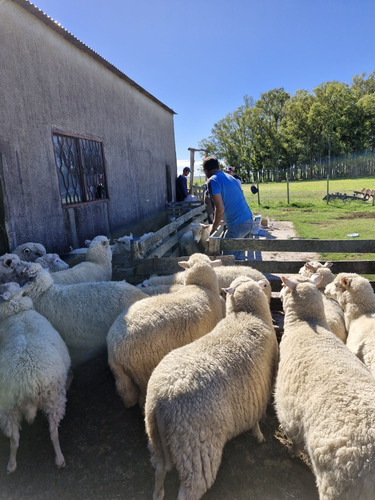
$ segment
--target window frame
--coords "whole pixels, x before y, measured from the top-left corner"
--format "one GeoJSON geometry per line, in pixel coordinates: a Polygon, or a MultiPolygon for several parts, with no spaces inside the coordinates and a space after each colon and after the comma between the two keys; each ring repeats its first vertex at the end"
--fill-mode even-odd
{"type": "Polygon", "coordinates": [[[65,132],[57,129],[52,129],[51,135],[53,152],[54,159],[58,181],[60,197],[60,201],[63,209],[85,206],[109,201],[108,188],[106,170],[106,165],[104,153],[103,141],[95,137],[65,132]],[[77,154],[77,160],[78,164],[76,166],[80,192],[75,192],[83,199],[76,202],[68,202],[64,203],[63,198],[63,194],[61,188],[61,179],[65,179],[58,165],[55,144],[55,136],[66,137],[74,142],[77,154]],[[83,150],[81,141],[87,141],[96,143],[100,146],[101,166],[101,173],[99,173],[99,181],[104,185],[105,193],[105,197],[98,199],[91,199],[87,189],[86,181],[89,177],[87,172],[85,172],[85,163],[83,157],[83,150]]]}

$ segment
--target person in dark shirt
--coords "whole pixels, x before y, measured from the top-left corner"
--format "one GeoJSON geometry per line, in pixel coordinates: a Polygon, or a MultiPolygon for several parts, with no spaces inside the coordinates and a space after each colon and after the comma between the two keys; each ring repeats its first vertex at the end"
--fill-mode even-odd
{"type": "Polygon", "coordinates": [[[184,201],[187,196],[188,196],[187,181],[187,177],[190,173],[190,168],[186,166],[183,170],[183,174],[179,175],[176,180],[176,200],[177,202],[182,201],[184,201]]]}

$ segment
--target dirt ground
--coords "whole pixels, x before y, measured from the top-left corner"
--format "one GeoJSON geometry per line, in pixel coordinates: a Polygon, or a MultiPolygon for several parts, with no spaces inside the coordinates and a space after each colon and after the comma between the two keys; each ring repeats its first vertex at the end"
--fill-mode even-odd
{"type": "MultiPolygon", "coordinates": [[[[76,500],[117,499],[136,500],[151,499],[154,485],[154,472],[149,460],[143,417],[139,408],[125,409],[115,390],[114,380],[107,363],[106,352],[75,370],[73,382],[69,391],[65,417],[60,426],[60,443],[66,462],[66,468],[58,470],[54,464],[54,453],[49,437],[47,422],[43,415],[38,415],[33,425],[23,424],[17,458],[18,468],[14,474],[6,475],[6,468],[9,455],[9,440],[0,434],[0,500],[76,500]]],[[[317,500],[318,496],[313,474],[304,460],[290,457],[271,403],[266,416],[260,425],[266,439],[266,443],[258,444],[249,431],[237,437],[225,446],[221,465],[214,485],[202,498],[209,500],[317,500]]],[[[179,481],[176,472],[168,472],[165,484],[166,493],[165,500],[177,498],[179,481]]],[[[272,234],[283,238],[294,229],[276,221],[272,234]]]]}

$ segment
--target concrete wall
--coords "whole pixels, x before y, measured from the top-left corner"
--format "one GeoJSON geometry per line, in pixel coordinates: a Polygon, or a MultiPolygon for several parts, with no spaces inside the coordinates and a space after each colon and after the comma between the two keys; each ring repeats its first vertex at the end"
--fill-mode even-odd
{"type": "Polygon", "coordinates": [[[177,173],[172,110],[119,76],[12,0],[3,0],[0,4],[0,153],[2,157],[0,177],[4,198],[6,225],[10,249],[26,241],[38,241],[44,244],[48,251],[65,251],[71,246],[82,245],[84,240],[99,234],[118,234],[140,221],[163,211],[167,200],[166,164],[171,166],[172,186],[177,173]],[[52,140],[52,130],[103,141],[107,186],[109,199],[73,208],[62,208],[52,140]]]}

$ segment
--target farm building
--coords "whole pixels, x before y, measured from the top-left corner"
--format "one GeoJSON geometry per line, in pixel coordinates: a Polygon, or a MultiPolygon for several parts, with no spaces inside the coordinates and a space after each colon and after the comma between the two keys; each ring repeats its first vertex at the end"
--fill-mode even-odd
{"type": "Polygon", "coordinates": [[[44,244],[49,252],[63,252],[82,245],[85,239],[97,234],[122,234],[138,221],[151,219],[165,210],[166,202],[174,200],[174,181],[177,174],[174,134],[174,111],[160,101],[26,0],[2,0],[0,4],[0,98],[1,102],[0,129],[0,252],[4,253],[27,241],[37,241],[44,244]]]}

